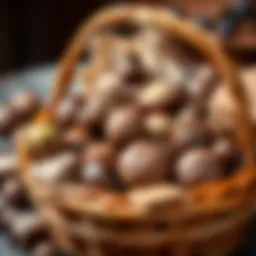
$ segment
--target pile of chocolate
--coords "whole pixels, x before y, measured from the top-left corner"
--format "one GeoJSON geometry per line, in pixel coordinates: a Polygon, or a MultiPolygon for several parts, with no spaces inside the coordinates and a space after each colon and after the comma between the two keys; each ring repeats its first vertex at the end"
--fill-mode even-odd
{"type": "MultiPolygon", "coordinates": [[[[10,150],[8,145],[8,149],[2,149],[0,155],[0,226],[1,230],[7,231],[13,243],[19,247],[28,251],[30,256],[52,256],[59,255],[46,226],[44,222],[35,208],[29,196],[29,194],[18,175],[18,157],[16,153],[10,150]]],[[[40,99],[34,92],[25,92],[14,97],[7,103],[2,103],[0,107],[0,139],[9,139],[10,145],[25,124],[32,120],[41,108],[42,104],[40,99]]]]}
{"type": "MultiPolygon", "coordinates": [[[[201,63],[192,63],[183,57],[177,56],[176,47],[158,47],[151,51],[153,61],[150,66],[148,58],[143,57],[142,48],[130,47],[135,45],[126,40],[127,48],[123,43],[117,44],[115,49],[111,52],[107,67],[78,94],[70,93],[60,102],[54,110],[54,124],[58,128],[54,131],[47,128],[40,130],[41,137],[51,133],[51,139],[39,146],[31,141],[31,151],[34,161],[30,168],[31,175],[36,179],[43,182],[76,182],[91,186],[122,191],[139,186],[149,186],[164,183],[174,183],[183,186],[191,186],[224,178],[240,168],[242,164],[242,156],[232,132],[226,131],[221,133],[214,128],[208,106],[208,101],[218,82],[218,77],[210,67],[201,63]],[[164,49],[163,53],[159,53],[160,49],[164,49]]],[[[32,128],[28,134],[38,134],[37,128],[32,128]]]]}

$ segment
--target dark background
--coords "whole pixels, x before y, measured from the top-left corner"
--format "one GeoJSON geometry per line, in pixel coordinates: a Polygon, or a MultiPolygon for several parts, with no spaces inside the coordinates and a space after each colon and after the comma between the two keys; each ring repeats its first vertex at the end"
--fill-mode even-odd
{"type": "Polygon", "coordinates": [[[0,0],[0,74],[11,70],[33,65],[41,64],[45,62],[54,61],[58,59],[66,44],[75,29],[83,19],[105,4],[113,3],[115,1],[107,0],[60,0],[0,0]]]}

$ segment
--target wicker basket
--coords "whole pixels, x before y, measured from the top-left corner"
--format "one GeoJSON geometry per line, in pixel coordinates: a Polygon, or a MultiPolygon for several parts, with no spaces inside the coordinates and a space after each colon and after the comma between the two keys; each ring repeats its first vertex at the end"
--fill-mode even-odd
{"type": "Polygon", "coordinates": [[[84,44],[95,31],[123,22],[133,22],[137,24],[152,24],[167,33],[171,33],[186,41],[199,50],[220,75],[236,101],[238,108],[237,112],[236,133],[246,161],[245,167],[235,175],[224,180],[186,189],[171,185],[164,185],[148,188],[131,190],[127,192],[117,193],[85,186],[56,184],[37,182],[27,170],[32,160],[27,148],[26,138],[18,145],[23,166],[21,174],[41,212],[47,222],[59,246],[70,252],[74,252],[80,255],[172,255],[176,256],[185,255],[199,255],[206,256],[224,255],[229,252],[241,242],[247,226],[254,212],[254,202],[256,190],[256,173],[254,169],[254,158],[251,128],[247,113],[247,107],[243,95],[243,91],[233,64],[224,54],[219,45],[200,29],[186,21],[182,21],[165,10],[142,6],[119,6],[102,11],[87,23],[82,25],[61,61],[52,100],[50,106],[42,112],[36,122],[37,127],[51,126],[51,111],[65,94],[72,78],[74,67],[84,48],[84,44]]]}

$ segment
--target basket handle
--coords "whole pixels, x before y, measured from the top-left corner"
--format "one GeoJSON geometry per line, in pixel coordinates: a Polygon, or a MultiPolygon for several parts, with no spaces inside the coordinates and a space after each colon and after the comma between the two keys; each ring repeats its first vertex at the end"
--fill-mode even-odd
{"type": "Polygon", "coordinates": [[[253,137],[248,108],[243,89],[237,70],[233,62],[225,55],[219,42],[215,40],[200,28],[188,21],[182,20],[163,8],[154,6],[154,7],[139,5],[122,5],[105,9],[92,17],[90,21],[83,22],[71,42],[68,46],[60,62],[58,71],[50,102],[50,107],[39,115],[38,120],[43,121],[52,119],[52,113],[51,109],[64,97],[71,82],[75,67],[78,60],[84,49],[86,43],[95,32],[114,25],[126,22],[132,22],[139,26],[145,24],[152,25],[162,30],[167,34],[172,34],[189,43],[201,52],[216,71],[217,71],[224,81],[225,86],[227,86],[237,105],[237,109],[236,130],[238,139],[247,161],[251,165],[254,161],[253,137]]]}

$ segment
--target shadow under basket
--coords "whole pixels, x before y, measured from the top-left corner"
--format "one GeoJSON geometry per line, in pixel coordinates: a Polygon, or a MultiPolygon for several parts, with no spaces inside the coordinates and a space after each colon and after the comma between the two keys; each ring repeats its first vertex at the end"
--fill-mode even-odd
{"type": "Polygon", "coordinates": [[[53,234],[58,245],[69,252],[87,256],[100,255],[145,255],[160,256],[164,255],[183,256],[187,255],[204,256],[212,256],[225,255],[233,250],[243,240],[248,225],[254,214],[254,202],[256,190],[256,175],[254,163],[254,151],[252,145],[252,133],[241,85],[234,65],[223,52],[220,45],[207,34],[199,28],[187,21],[183,21],[159,7],[129,5],[116,7],[104,10],[82,25],[61,61],[59,71],[53,93],[52,104],[41,113],[34,123],[39,126],[52,126],[52,110],[66,93],[73,74],[73,69],[84,48],[84,44],[94,32],[122,22],[131,22],[138,25],[145,24],[151,24],[169,34],[173,34],[188,42],[202,53],[223,79],[240,108],[237,114],[237,137],[244,154],[246,162],[244,169],[239,171],[233,176],[219,181],[188,188],[171,185],[160,185],[148,188],[132,189],[125,192],[115,192],[84,185],[44,183],[35,179],[28,171],[32,158],[25,142],[28,138],[23,138],[23,142],[18,144],[22,166],[21,175],[41,213],[53,234]]]}

